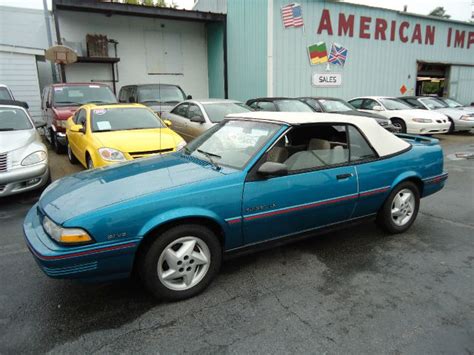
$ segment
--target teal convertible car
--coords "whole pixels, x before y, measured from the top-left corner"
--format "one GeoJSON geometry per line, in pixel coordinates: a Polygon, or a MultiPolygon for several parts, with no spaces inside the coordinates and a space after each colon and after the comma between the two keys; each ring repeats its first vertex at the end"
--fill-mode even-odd
{"type": "Polygon", "coordinates": [[[50,277],[100,281],[127,277],[133,272],[137,273],[151,292],[158,297],[175,300],[191,297],[204,289],[218,272],[223,255],[247,251],[275,242],[292,241],[321,232],[368,219],[376,219],[381,227],[392,234],[406,231],[416,219],[421,198],[439,191],[444,185],[447,175],[443,170],[443,152],[436,139],[404,135],[396,136],[379,126],[376,121],[353,116],[317,113],[251,112],[231,116],[188,144],[183,150],[171,154],[127,162],[116,166],[82,172],[56,181],[45,190],[39,201],[29,212],[24,223],[26,243],[42,270],[50,277]]]}

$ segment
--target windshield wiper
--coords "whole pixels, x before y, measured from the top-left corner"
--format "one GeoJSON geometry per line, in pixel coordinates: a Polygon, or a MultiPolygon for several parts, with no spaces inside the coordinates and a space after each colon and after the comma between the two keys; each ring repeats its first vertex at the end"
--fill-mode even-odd
{"type": "Polygon", "coordinates": [[[92,101],[88,101],[81,103],[83,104],[98,103],[110,103],[109,101],[97,100],[90,100],[92,101]]]}
{"type": "Polygon", "coordinates": [[[200,149],[197,149],[198,152],[206,156],[209,160],[212,165],[218,170],[222,169],[221,168],[212,158],[213,157],[220,158],[218,159],[222,158],[221,156],[214,153],[209,153],[211,152],[204,151],[200,149]]]}
{"type": "Polygon", "coordinates": [[[153,103],[151,102],[161,103],[161,101],[157,100],[143,100],[139,102],[144,103],[153,103]]]}
{"type": "Polygon", "coordinates": [[[13,131],[16,129],[12,128],[0,128],[0,131],[13,131]]]}

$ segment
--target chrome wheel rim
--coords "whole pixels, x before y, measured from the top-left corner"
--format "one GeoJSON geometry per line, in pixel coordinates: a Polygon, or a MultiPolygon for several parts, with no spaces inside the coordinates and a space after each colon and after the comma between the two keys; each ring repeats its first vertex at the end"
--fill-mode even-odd
{"type": "Polygon", "coordinates": [[[408,189],[401,189],[395,196],[392,202],[391,209],[391,217],[394,224],[401,227],[409,223],[413,216],[415,209],[415,197],[412,191],[408,189]]]}
{"type": "Polygon", "coordinates": [[[206,275],[210,267],[211,257],[208,246],[199,238],[191,236],[187,236],[178,239],[172,242],[164,249],[159,258],[157,266],[157,272],[159,279],[163,285],[169,289],[177,291],[182,291],[190,289],[200,283],[206,275]]]}

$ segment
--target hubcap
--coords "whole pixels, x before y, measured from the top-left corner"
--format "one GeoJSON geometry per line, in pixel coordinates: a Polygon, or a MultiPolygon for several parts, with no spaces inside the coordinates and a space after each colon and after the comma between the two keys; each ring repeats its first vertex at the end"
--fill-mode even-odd
{"type": "Polygon", "coordinates": [[[412,191],[408,189],[403,189],[397,193],[392,202],[391,211],[391,217],[393,222],[398,226],[403,226],[407,224],[412,218],[415,210],[415,199],[414,195],[412,191]]]}
{"type": "Polygon", "coordinates": [[[211,258],[209,249],[205,243],[199,238],[191,236],[187,236],[178,239],[169,244],[163,251],[159,258],[157,268],[158,277],[164,286],[172,290],[183,291],[193,287],[203,280],[209,269],[211,258]]]}

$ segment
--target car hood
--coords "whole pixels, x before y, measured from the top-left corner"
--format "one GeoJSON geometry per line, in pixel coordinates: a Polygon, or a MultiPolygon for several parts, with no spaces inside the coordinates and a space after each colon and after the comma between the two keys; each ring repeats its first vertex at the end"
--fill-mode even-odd
{"type": "Polygon", "coordinates": [[[53,110],[53,111],[57,119],[64,120],[65,120],[72,116],[79,107],[80,106],[62,106],[58,107],[54,107],[53,110]]]}
{"type": "Polygon", "coordinates": [[[439,108],[434,111],[442,113],[452,118],[457,119],[464,115],[468,114],[466,115],[474,114],[474,112],[471,112],[462,110],[455,108],[439,108]]]}
{"type": "Polygon", "coordinates": [[[56,181],[45,190],[39,202],[39,207],[56,223],[61,224],[71,218],[112,205],[149,194],[156,193],[170,189],[222,176],[223,172],[214,170],[211,165],[196,158],[185,156],[180,153],[173,153],[167,155],[144,159],[136,160],[114,166],[81,172],[56,181]]]}
{"type": "Polygon", "coordinates": [[[0,131],[0,152],[6,152],[16,150],[26,146],[32,143],[38,139],[37,132],[33,129],[28,130],[8,131],[0,131]]]}
{"type": "Polygon", "coordinates": [[[94,136],[100,143],[104,147],[117,149],[123,152],[141,152],[154,151],[164,149],[174,149],[181,140],[181,137],[169,129],[167,128],[156,129],[146,129],[123,131],[99,132],[94,133],[94,136]]]}

